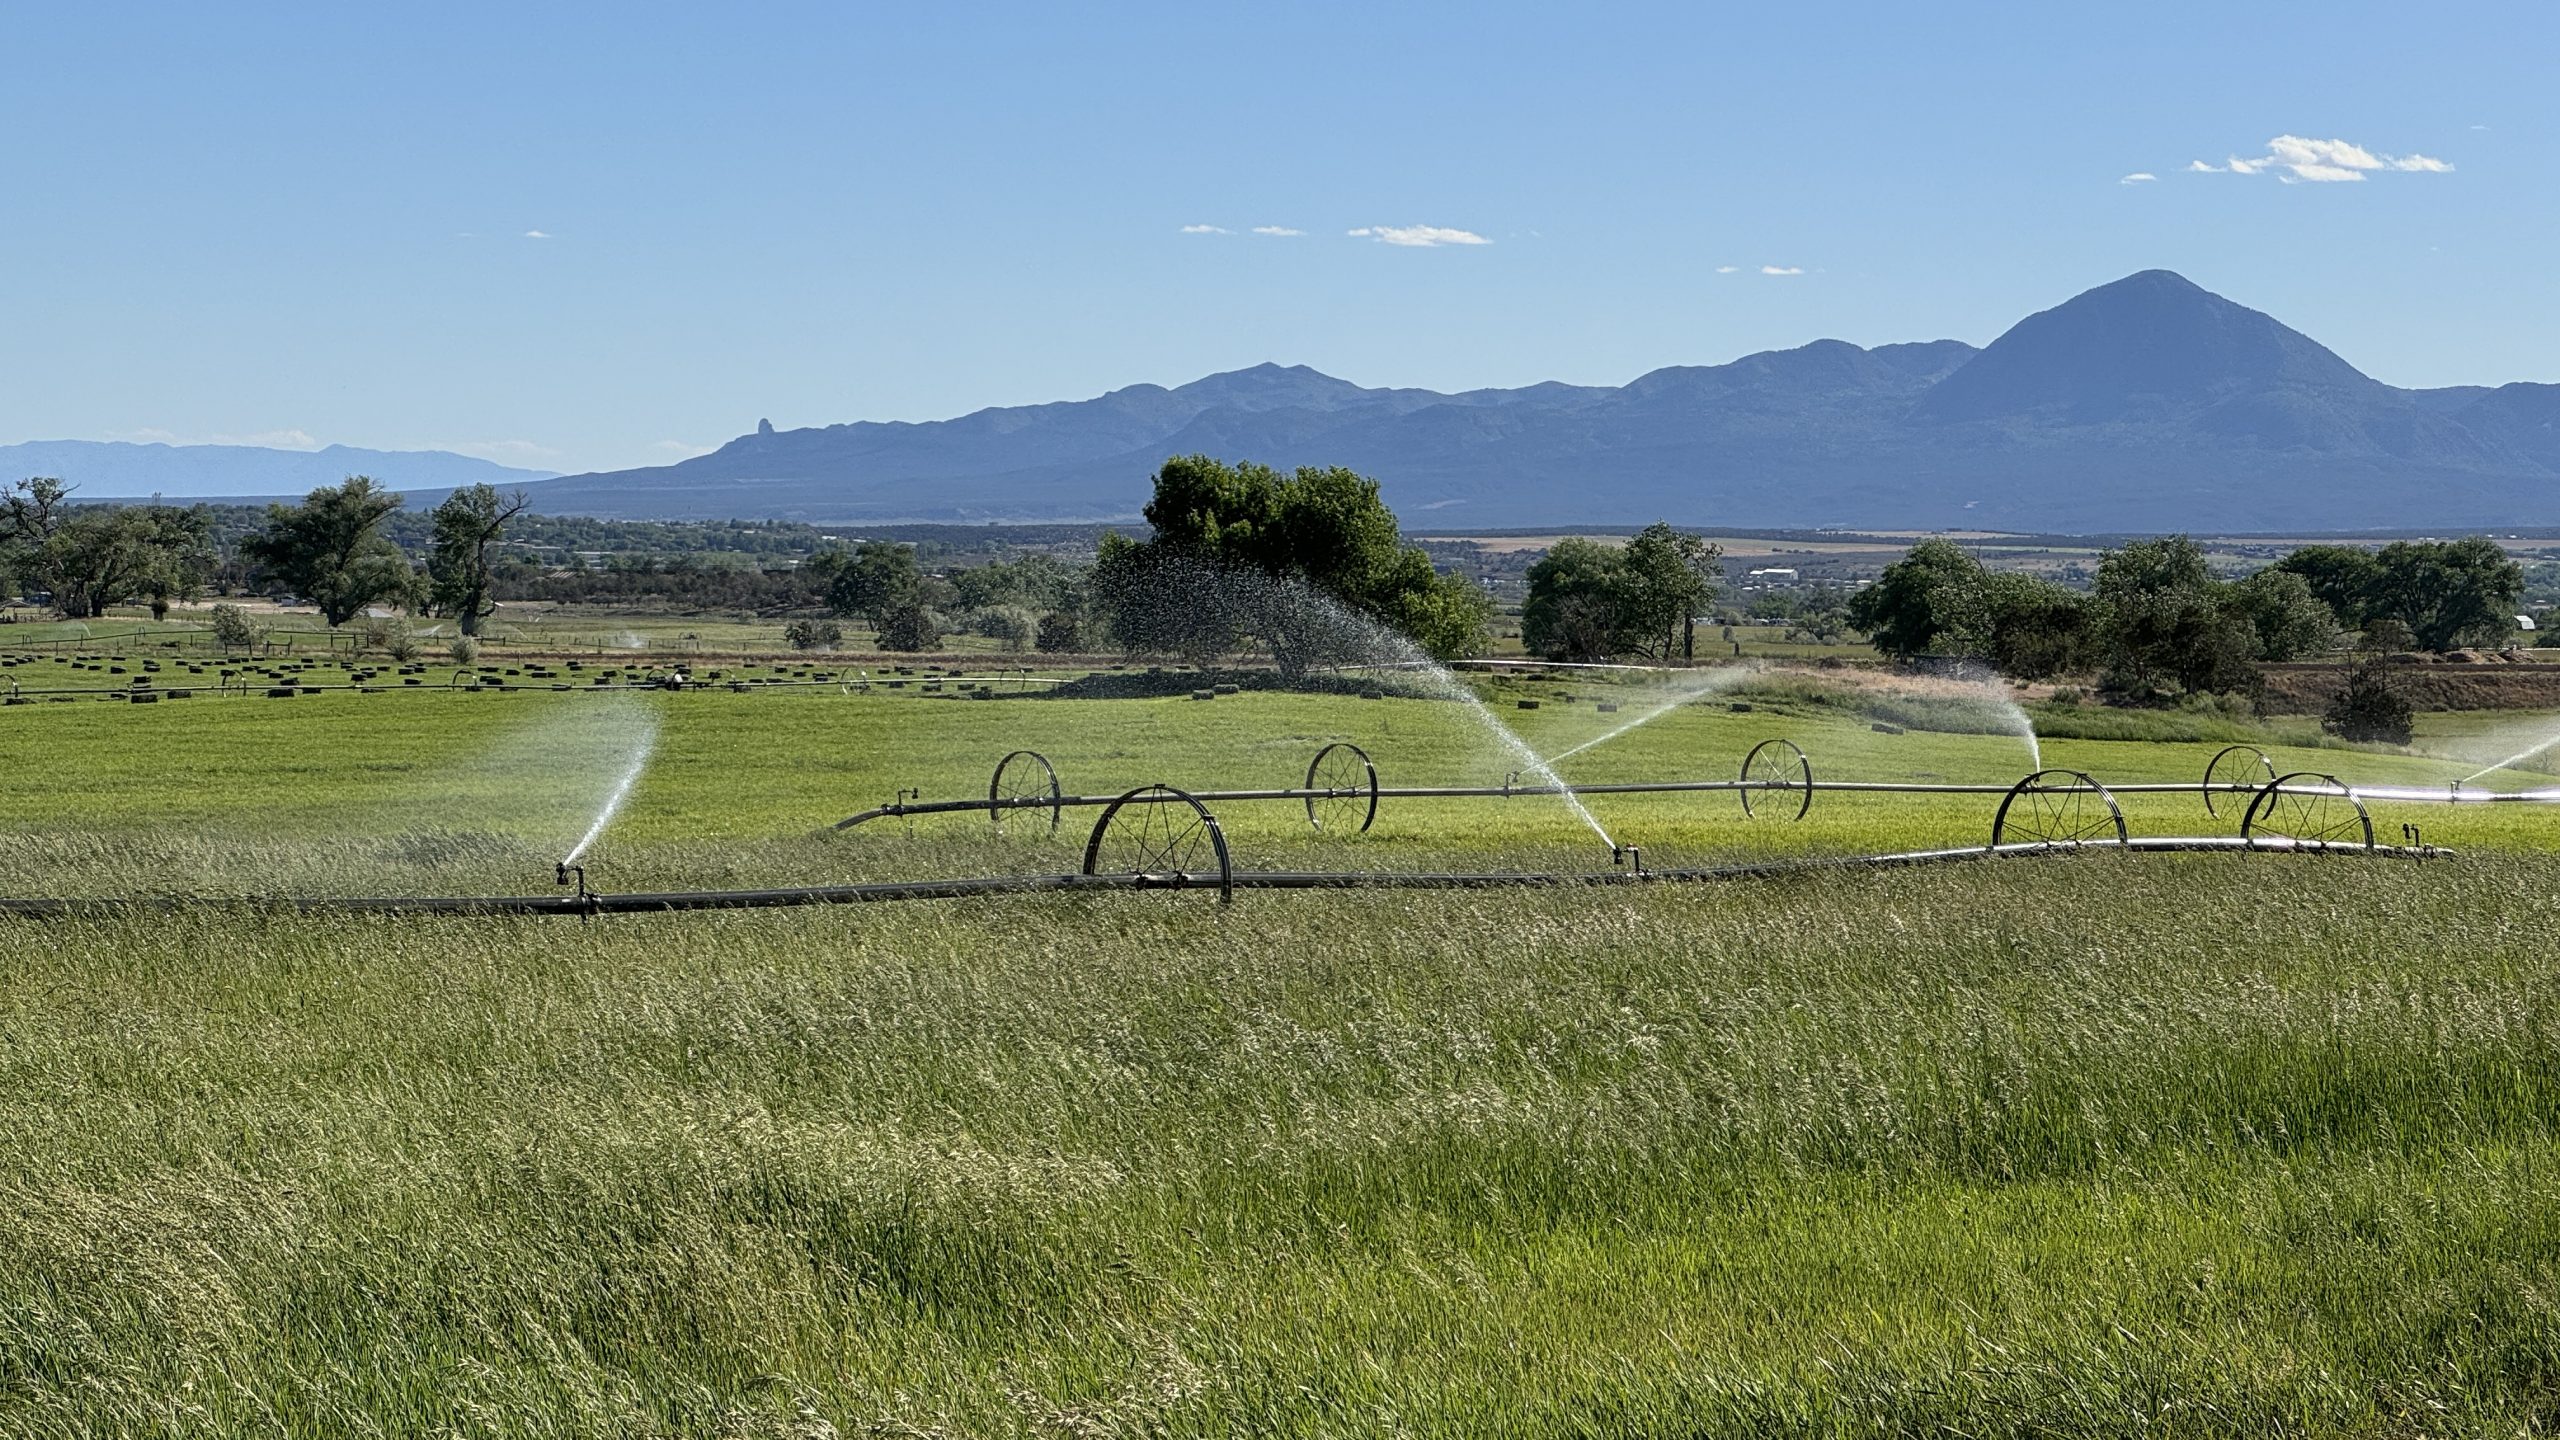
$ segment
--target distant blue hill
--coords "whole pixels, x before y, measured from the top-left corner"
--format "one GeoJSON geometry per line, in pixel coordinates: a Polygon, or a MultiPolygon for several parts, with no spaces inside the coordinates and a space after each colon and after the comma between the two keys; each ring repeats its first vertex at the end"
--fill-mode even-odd
{"type": "Polygon", "coordinates": [[[708,454],[670,466],[564,477],[528,487],[540,510],[619,518],[781,518],[821,522],[1113,520],[1135,516],[1163,459],[1194,451],[1279,465],[1345,464],[1377,478],[1398,513],[1437,528],[1672,521],[1757,527],[1904,526],[2086,532],[2204,527],[2260,530],[2560,524],[2560,385],[2405,391],[2375,381],[2307,336],[2166,271],[2146,271],[2095,289],[2021,322],[1982,350],[1953,340],[1867,349],[1831,339],[1713,366],[1662,368],[1617,388],[1552,384],[1454,394],[1362,387],[1301,366],[1260,365],[1171,388],[1142,384],[1083,401],[987,410],[944,422],[845,424],[747,434],[708,454]]]}
{"type": "Polygon", "coordinates": [[[62,440],[0,446],[0,485],[36,475],[57,478],[77,487],[75,493],[82,500],[145,498],[158,493],[174,500],[293,496],[363,473],[392,489],[441,491],[481,482],[508,489],[542,479],[552,472],[521,470],[446,451],[381,451],[342,446],[306,451],[223,445],[200,445],[62,440]]]}

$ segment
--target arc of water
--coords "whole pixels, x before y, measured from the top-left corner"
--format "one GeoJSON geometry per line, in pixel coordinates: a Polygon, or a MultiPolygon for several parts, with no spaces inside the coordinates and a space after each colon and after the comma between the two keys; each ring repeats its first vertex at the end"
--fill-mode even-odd
{"type": "Polygon", "coordinates": [[[624,803],[646,767],[654,750],[655,724],[642,732],[639,744],[587,830],[564,858],[563,864],[575,864],[603,833],[624,803]]]}

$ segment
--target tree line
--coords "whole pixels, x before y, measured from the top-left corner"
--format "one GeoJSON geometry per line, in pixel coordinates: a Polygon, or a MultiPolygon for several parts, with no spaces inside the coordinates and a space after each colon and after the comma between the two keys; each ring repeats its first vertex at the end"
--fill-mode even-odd
{"type": "MultiPolygon", "coordinates": [[[[1169,460],[1156,475],[1143,539],[1104,531],[1095,562],[1080,565],[1040,552],[932,572],[919,556],[966,537],[824,543],[801,562],[756,571],[716,565],[690,555],[544,564],[509,541],[535,524],[523,500],[480,485],[458,490],[426,515],[422,564],[395,539],[404,499],[363,476],[311,491],[299,505],[268,505],[253,526],[226,512],[230,555],[216,544],[216,516],[206,508],[70,506],[59,481],[25,480],[0,497],[0,594],[20,584],[66,614],[97,615],[116,604],[191,602],[221,585],[286,591],[312,604],[333,628],[379,607],[452,618],[468,639],[506,599],[667,599],[794,616],[785,637],[809,649],[842,644],[846,619],[866,623],[884,650],[929,651],[963,628],[1013,649],[1080,651],[1099,648],[1201,659],[1261,646],[1286,670],[1377,656],[1381,636],[1404,636],[1422,653],[1446,658],[1483,649],[1493,602],[1472,581],[1437,570],[1422,549],[1406,544],[1374,481],[1337,467],[1282,471],[1194,455],[1169,460]]],[[[247,622],[238,611],[217,618],[236,630],[247,622]]]]}
{"type": "Polygon", "coordinates": [[[2038,576],[1989,570],[1975,556],[1946,540],[1923,541],[1849,601],[1847,618],[1881,652],[1893,658],[1942,657],[1977,661],[2017,679],[2093,673],[2107,697],[2139,704],[2175,695],[2253,689],[2257,663],[2297,661],[2334,650],[2349,635],[2369,651],[2444,650],[2501,643],[2512,633],[2524,586],[2522,569],[2490,539],[2396,542],[2374,550],[2337,545],[2306,546],[2243,580],[2215,577],[2202,550],[2184,535],[2129,543],[2102,556],[2091,591],[2079,592],[2038,576]]]}

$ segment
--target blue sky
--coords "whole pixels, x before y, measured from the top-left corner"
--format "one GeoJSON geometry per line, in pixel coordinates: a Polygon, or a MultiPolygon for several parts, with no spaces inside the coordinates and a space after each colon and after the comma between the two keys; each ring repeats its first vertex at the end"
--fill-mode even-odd
{"type": "Polygon", "coordinates": [[[15,6],[0,35],[0,438],[241,438],[455,449],[554,470],[662,463],[752,428],[943,416],[1283,360],[1379,386],[1603,382],[1813,340],[1990,339],[2018,317],[2135,269],[2164,266],[2309,332],[2376,377],[2405,386],[2560,379],[2559,5],[1696,5],[443,5],[15,6]]]}

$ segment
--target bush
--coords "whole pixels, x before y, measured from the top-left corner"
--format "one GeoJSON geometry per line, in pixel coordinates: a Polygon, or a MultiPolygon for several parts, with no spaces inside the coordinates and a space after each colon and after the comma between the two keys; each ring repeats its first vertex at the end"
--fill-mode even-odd
{"type": "Polygon", "coordinates": [[[393,660],[403,663],[413,660],[421,650],[407,622],[396,617],[367,619],[359,631],[359,645],[361,649],[380,650],[393,660]]]}
{"type": "Polygon", "coordinates": [[[2413,707],[2391,684],[2388,661],[2381,654],[2367,654],[2349,663],[2341,690],[2324,715],[2324,729],[2346,740],[2407,744],[2413,736],[2413,707]]]}
{"type": "Polygon", "coordinates": [[[226,650],[254,648],[260,638],[260,631],[251,621],[245,609],[237,604],[221,603],[212,607],[211,620],[213,639],[226,650]]]}
{"type": "Polygon", "coordinates": [[[1030,610],[1020,606],[1000,605],[979,610],[972,622],[975,633],[998,641],[1006,651],[1018,652],[1029,648],[1037,636],[1039,622],[1030,610]]]}
{"type": "Polygon", "coordinates": [[[1036,641],[1037,650],[1050,653],[1073,652],[1082,649],[1081,628],[1076,616],[1061,612],[1050,612],[1039,619],[1036,641]]]}
{"type": "Polygon", "coordinates": [[[784,639],[794,650],[805,651],[834,648],[842,642],[842,628],[833,620],[803,620],[791,621],[784,629],[784,639]]]}
{"type": "Polygon", "coordinates": [[[883,650],[910,652],[937,650],[941,647],[943,628],[941,617],[922,605],[909,603],[892,609],[883,618],[877,638],[883,650]]]}
{"type": "Polygon", "coordinates": [[[454,664],[466,666],[475,663],[479,657],[480,650],[476,641],[466,635],[455,638],[449,648],[448,653],[454,664]]]}

